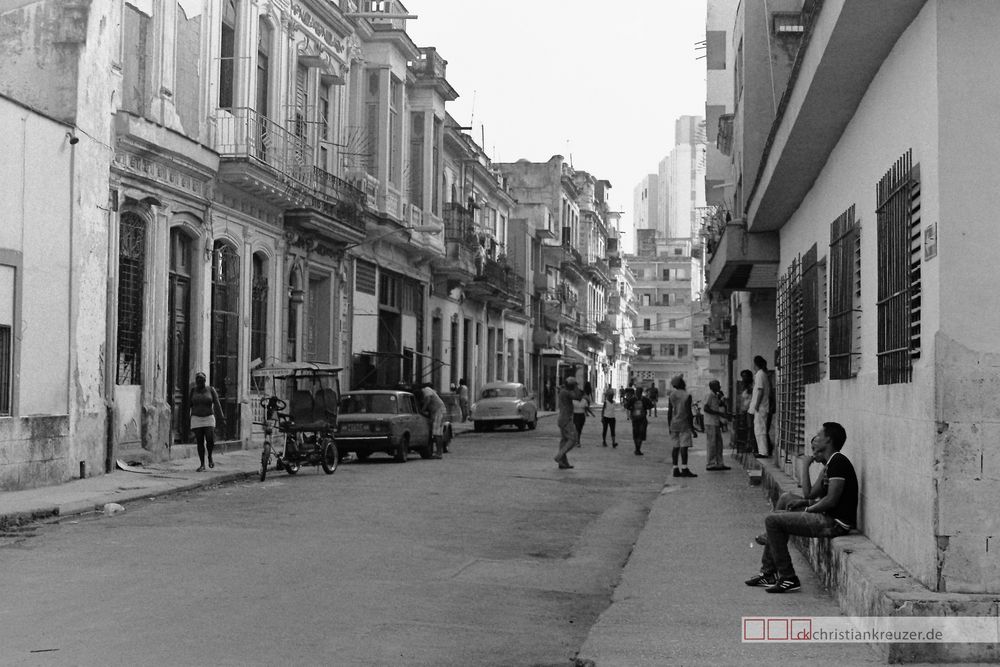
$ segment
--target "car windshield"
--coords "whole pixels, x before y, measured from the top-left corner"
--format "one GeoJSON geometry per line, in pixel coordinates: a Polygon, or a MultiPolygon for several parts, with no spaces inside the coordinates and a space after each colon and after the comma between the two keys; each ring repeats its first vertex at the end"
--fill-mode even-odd
{"type": "Polygon", "coordinates": [[[369,413],[396,414],[398,410],[397,396],[390,394],[345,394],[341,400],[340,405],[340,414],[360,414],[369,413]]]}
{"type": "Polygon", "coordinates": [[[496,398],[509,398],[513,397],[516,398],[518,394],[517,388],[511,387],[498,387],[494,388],[487,388],[482,391],[481,398],[485,399],[496,398]]]}

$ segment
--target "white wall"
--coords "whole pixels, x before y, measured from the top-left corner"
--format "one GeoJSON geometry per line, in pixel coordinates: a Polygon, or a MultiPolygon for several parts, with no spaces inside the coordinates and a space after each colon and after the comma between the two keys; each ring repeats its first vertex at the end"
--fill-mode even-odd
{"type": "Polygon", "coordinates": [[[922,355],[915,363],[912,382],[887,386],[877,385],[877,283],[876,184],[906,150],[913,149],[913,161],[920,164],[923,222],[937,220],[940,198],[938,187],[937,81],[932,74],[937,66],[935,3],[929,3],[899,40],[870,86],[855,115],[806,198],[780,233],[781,273],[785,272],[791,261],[816,243],[820,258],[828,256],[830,224],[853,204],[861,229],[861,367],[857,378],[833,381],[825,379],[806,387],[806,433],[814,432],[824,421],[838,421],[845,426],[848,436],[845,452],[858,468],[862,498],[860,511],[863,530],[873,541],[927,585],[936,579],[934,419],[934,334],[938,326],[939,296],[934,288],[936,260],[925,266],[922,305],[922,355]]]}

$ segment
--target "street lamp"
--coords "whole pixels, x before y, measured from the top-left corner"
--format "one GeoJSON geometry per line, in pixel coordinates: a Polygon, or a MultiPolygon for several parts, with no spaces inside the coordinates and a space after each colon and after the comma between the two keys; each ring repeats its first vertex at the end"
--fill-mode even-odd
{"type": "Polygon", "coordinates": [[[440,233],[443,228],[437,225],[415,225],[413,226],[397,228],[373,237],[364,240],[360,242],[344,246],[344,250],[347,250],[379,241],[389,236],[402,232],[440,233]]]}

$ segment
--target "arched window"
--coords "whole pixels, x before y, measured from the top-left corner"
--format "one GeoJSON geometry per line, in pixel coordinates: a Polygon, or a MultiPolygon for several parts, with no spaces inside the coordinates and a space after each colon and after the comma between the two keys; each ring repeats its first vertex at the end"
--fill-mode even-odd
{"type": "Polygon", "coordinates": [[[250,355],[251,361],[258,359],[267,362],[267,330],[268,292],[267,263],[266,257],[260,253],[255,253],[252,259],[251,314],[251,348],[250,355]]]}
{"type": "Polygon", "coordinates": [[[146,224],[137,213],[127,212],[120,215],[119,226],[118,285],[117,296],[117,356],[116,383],[129,385],[140,384],[141,378],[144,281],[146,259],[146,224]]]}
{"type": "Polygon", "coordinates": [[[240,277],[239,256],[235,247],[223,241],[215,241],[212,264],[211,382],[218,394],[227,420],[226,430],[218,429],[226,440],[238,437],[239,427],[238,400],[240,315],[239,311],[240,297],[240,277]]]}

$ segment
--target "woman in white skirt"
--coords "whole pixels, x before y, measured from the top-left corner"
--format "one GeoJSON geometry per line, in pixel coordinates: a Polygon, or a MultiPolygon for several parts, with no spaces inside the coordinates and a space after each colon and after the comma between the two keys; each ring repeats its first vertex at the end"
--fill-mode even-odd
{"type": "Polygon", "coordinates": [[[191,390],[189,399],[190,411],[190,427],[195,435],[200,465],[197,471],[205,471],[205,459],[207,447],[208,467],[214,468],[213,454],[214,446],[214,431],[216,424],[215,414],[223,426],[226,422],[217,393],[214,388],[208,385],[206,374],[199,370],[195,375],[195,385],[191,390]]]}

